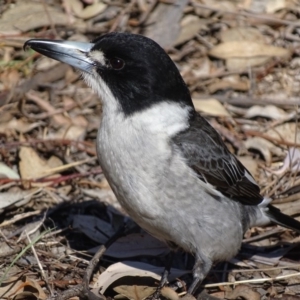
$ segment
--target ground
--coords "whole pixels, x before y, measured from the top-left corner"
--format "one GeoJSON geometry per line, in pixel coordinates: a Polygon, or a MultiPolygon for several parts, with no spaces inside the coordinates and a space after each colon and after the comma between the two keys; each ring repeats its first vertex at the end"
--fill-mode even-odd
{"type": "MultiPolygon", "coordinates": [[[[131,299],[143,299],[152,293],[159,279],[169,250],[164,244],[156,240],[132,223],[115,198],[98,165],[95,148],[95,139],[100,122],[101,102],[82,81],[79,74],[70,67],[41,56],[31,50],[23,51],[23,43],[30,38],[61,39],[87,41],[111,31],[123,31],[142,34],[152,38],[162,46],[176,63],[191,92],[195,106],[220,133],[230,150],[237,155],[259,183],[262,194],[273,199],[273,203],[285,213],[300,219],[300,195],[299,158],[300,134],[298,121],[300,98],[300,48],[299,1],[295,0],[201,0],[78,0],[46,1],[0,0],[0,252],[0,299],[47,299],[51,297],[62,299],[75,298],[89,289],[100,298],[99,289],[107,297],[131,299]],[[103,243],[107,249],[96,267],[90,263],[93,256],[103,243]]],[[[300,281],[299,234],[277,226],[271,225],[265,228],[254,228],[247,232],[240,252],[233,260],[215,266],[203,284],[208,294],[221,299],[300,299],[300,281]]],[[[183,295],[191,281],[190,270],[193,264],[193,257],[179,251],[176,255],[171,272],[170,285],[161,292],[164,298],[174,299],[183,295]]]]}

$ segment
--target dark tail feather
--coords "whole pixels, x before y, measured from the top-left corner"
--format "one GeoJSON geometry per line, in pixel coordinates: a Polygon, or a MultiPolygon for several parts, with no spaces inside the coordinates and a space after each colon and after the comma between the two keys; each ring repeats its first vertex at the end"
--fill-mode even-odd
{"type": "Polygon", "coordinates": [[[273,222],[284,227],[288,228],[300,233],[300,222],[289,216],[284,214],[277,208],[269,204],[267,212],[266,210],[265,212],[266,214],[270,219],[273,222]]]}

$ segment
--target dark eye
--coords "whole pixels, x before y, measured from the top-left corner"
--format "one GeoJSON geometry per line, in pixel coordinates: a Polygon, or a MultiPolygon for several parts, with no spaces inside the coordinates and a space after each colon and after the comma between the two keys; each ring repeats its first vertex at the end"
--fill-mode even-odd
{"type": "Polygon", "coordinates": [[[116,70],[121,70],[124,66],[125,64],[123,60],[118,58],[113,58],[109,59],[109,62],[112,68],[116,70]]]}

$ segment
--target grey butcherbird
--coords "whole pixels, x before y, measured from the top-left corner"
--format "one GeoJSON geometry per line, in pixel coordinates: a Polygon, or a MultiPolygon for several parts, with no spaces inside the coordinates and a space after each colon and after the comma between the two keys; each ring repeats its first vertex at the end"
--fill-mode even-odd
{"type": "Polygon", "coordinates": [[[265,199],[261,196],[259,187],[251,175],[236,157],[230,153],[219,135],[202,116],[195,111],[189,91],[174,63],[159,45],[144,36],[125,33],[109,33],[89,43],[32,39],[28,41],[24,45],[47,56],[66,63],[82,71],[83,78],[99,96],[103,104],[103,112],[97,139],[97,151],[100,164],[107,179],[119,201],[133,219],[143,228],[154,236],[168,243],[182,248],[195,255],[195,265],[193,269],[193,282],[189,288],[189,293],[193,293],[207,274],[214,262],[230,259],[238,252],[245,232],[248,228],[273,222],[300,232],[300,223],[269,204],[270,200],[265,199]]]}

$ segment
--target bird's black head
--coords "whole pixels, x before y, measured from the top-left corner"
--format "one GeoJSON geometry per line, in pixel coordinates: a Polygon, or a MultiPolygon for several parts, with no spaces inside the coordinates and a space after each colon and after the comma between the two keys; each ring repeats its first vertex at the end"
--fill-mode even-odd
{"type": "Polygon", "coordinates": [[[76,42],[60,41],[30,40],[24,45],[30,47],[39,52],[55,59],[65,62],[82,70],[86,73],[84,76],[89,83],[89,76],[93,77],[93,82],[92,86],[104,99],[103,88],[97,89],[94,85],[99,83],[100,85],[104,83],[114,97],[116,98],[125,114],[129,115],[147,108],[159,102],[165,101],[174,102],[184,105],[193,106],[189,91],[174,63],[161,47],[152,40],[144,36],[125,33],[109,33],[89,43],[78,43],[79,47],[76,47],[76,42]]]}

